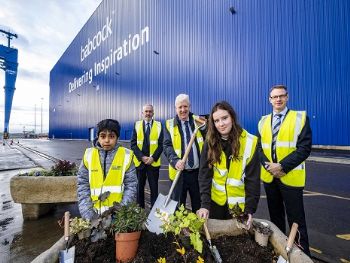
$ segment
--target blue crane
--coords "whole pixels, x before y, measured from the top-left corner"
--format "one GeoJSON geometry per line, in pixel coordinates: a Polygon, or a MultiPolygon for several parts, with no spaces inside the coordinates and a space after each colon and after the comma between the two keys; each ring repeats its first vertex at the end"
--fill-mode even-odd
{"type": "Polygon", "coordinates": [[[9,123],[12,105],[13,97],[15,89],[15,84],[17,75],[18,61],[18,50],[10,47],[10,42],[13,37],[18,38],[17,34],[14,34],[0,29],[1,33],[5,34],[8,40],[8,45],[6,46],[0,45],[0,68],[5,71],[5,84],[4,88],[5,92],[5,104],[4,129],[4,133],[3,135],[4,139],[8,139],[9,129],[9,123]]]}

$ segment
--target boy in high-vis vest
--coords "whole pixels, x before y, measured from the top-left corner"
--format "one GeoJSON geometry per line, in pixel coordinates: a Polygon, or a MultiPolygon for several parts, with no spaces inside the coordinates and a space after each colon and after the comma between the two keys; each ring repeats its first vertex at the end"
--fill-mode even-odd
{"type": "Polygon", "coordinates": [[[79,210],[82,218],[91,220],[97,217],[112,206],[114,202],[120,203],[123,205],[136,200],[137,181],[136,170],[133,161],[133,152],[119,144],[118,140],[120,133],[120,126],[118,121],[111,119],[107,119],[100,121],[97,125],[97,137],[94,141],[94,147],[87,148],[84,154],[77,176],[77,197],[79,210]],[[110,193],[106,200],[101,200],[100,196],[106,192],[110,193]]]}

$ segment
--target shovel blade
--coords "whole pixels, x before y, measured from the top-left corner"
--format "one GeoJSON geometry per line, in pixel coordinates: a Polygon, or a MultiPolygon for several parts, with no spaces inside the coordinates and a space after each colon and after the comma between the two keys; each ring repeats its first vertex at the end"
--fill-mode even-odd
{"type": "Polygon", "coordinates": [[[61,250],[59,253],[59,263],[74,263],[75,249],[75,245],[67,250],[61,250]]]}
{"type": "Polygon", "coordinates": [[[175,212],[177,204],[177,202],[173,200],[170,199],[167,205],[165,207],[165,203],[167,196],[160,194],[159,194],[157,199],[153,206],[151,211],[148,217],[146,225],[148,230],[153,233],[159,234],[164,232],[163,231],[160,227],[163,223],[160,218],[160,214],[165,216],[167,217],[171,215],[175,212]],[[157,210],[158,210],[159,208],[159,214],[157,210]]]}
{"type": "Polygon", "coordinates": [[[278,259],[277,263],[286,263],[289,262],[280,255],[278,259]]]}
{"type": "Polygon", "coordinates": [[[213,256],[216,263],[222,263],[222,260],[218,250],[215,245],[211,246],[210,245],[210,250],[213,256]]]}

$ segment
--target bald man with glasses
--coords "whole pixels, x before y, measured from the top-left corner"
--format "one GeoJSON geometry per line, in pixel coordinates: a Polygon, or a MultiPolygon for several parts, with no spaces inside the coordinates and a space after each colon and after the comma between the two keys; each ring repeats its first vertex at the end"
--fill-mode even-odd
{"type": "Polygon", "coordinates": [[[259,122],[258,128],[259,132],[258,136],[259,140],[257,145],[260,157],[261,166],[261,180],[263,181],[266,194],[269,212],[271,221],[283,232],[286,233],[286,228],[285,217],[287,217],[289,228],[295,221],[299,226],[299,233],[296,240],[300,240],[300,245],[304,252],[310,256],[309,244],[305,216],[303,200],[303,190],[305,186],[306,173],[305,172],[305,161],[310,154],[312,143],[312,134],[309,121],[305,111],[296,111],[288,109],[287,104],[289,98],[288,94],[287,87],[283,85],[277,85],[272,87],[270,91],[269,102],[271,103],[273,112],[271,114],[263,116],[259,122]]]}

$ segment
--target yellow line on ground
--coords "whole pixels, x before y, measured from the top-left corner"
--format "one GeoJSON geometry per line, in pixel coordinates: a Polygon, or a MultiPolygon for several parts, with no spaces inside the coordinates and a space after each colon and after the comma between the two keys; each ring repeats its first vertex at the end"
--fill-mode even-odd
{"type": "Polygon", "coordinates": [[[304,190],[304,196],[308,196],[308,195],[312,196],[316,196],[317,195],[330,197],[346,200],[350,201],[350,198],[334,195],[325,194],[317,192],[310,191],[304,190]]]}
{"type": "Polygon", "coordinates": [[[322,251],[318,249],[311,247],[309,247],[310,250],[319,254],[322,254],[322,251]]]}
{"type": "Polygon", "coordinates": [[[340,258],[340,261],[344,263],[350,263],[350,261],[342,258],[340,258]]]}
{"type": "Polygon", "coordinates": [[[335,236],[339,238],[341,239],[348,240],[350,240],[350,234],[339,234],[335,236]]]}

